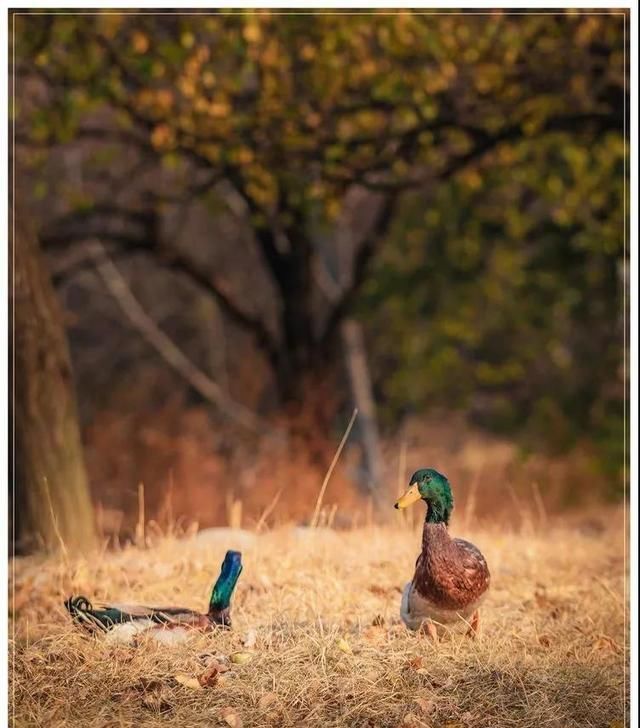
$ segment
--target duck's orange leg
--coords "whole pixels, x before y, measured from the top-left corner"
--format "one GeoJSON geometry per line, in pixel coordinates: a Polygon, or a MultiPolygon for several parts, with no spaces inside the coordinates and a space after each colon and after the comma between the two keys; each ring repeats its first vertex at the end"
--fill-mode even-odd
{"type": "Polygon", "coordinates": [[[422,624],[419,630],[421,634],[426,635],[430,638],[437,643],[439,640],[436,626],[430,619],[426,619],[422,624]]]}
{"type": "Polygon", "coordinates": [[[473,614],[470,621],[468,630],[466,634],[470,638],[474,639],[479,636],[480,628],[480,623],[479,612],[477,609],[473,614]]]}

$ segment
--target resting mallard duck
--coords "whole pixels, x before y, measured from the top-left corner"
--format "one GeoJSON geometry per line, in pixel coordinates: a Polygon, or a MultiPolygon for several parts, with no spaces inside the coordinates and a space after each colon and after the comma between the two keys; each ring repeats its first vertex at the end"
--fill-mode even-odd
{"type": "Polygon", "coordinates": [[[436,623],[447,624],[462,620],[469,624],[469,636],[475,636],[479,628],[479,616],[478,609],[489,587],[490,575],[486,561],[482,554],[473,544],[458,538],[451,538],[448,532],[448,523],[453,507],[453,498],[449,482],[445,476],[433,469],[422,469],[415,472],[410,481],[408,491],[395,503],[395,508],[405,508],[421,499],[428,505],[423,532],[421,553],[417,560],[413,579],[404,589],[401,605],[401,616],[405,624],[412,630],[425,629],[432,638],[437,639],[436,623]]]}
{"type": "Polygon", "coordinates": [[[213,587],[207,613],[200,613],[187,608],[175,607],[151,607],[127,604],[105,604],[95,609],[84,596],[71,597],[65,602],[65,606],[77,624],[92,632],[102,631],[107,632],[117,627],[126,626],[127,636],[150,630],[183,628],[207,631],[217,626],[231,628],[230,601],[242,569],[241,554],[235,551],[227,551],[221,567],[220,574],[213,587]]]}

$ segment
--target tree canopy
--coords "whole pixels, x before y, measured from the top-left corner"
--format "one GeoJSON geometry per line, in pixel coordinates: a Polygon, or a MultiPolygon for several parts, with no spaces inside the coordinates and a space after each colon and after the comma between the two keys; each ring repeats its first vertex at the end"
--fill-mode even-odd
{"type": "Polygon", "coordinates": [[[570,12],[532,14],[501,11],[481,13],[418,12],[282,13],[266,10],[251,12],[64,15],[22,15],[17,18],[16,68],[31,92],[19,98],[19,140],[25,148],[25,164],[35,170],[34,195],[41,200],[44,244],[52,251],[100,237],[118,256],[142,251],[212,295],[230,322],[249,334],[271,371],[282,401],[300,397],[309,376],[323,375],[334,353],[337,327],[356,308],[369,333],[375,386],[389,423],[403,412],[438,405],[467,408],[484,423],[511,431],[522,428],[545,441],[568,444],[583,434],[619,443],[622,419],[622,266],[625,255],[623,207],[626,151],[623,124],[627,100],[623,13],[570,12]],[[182,241],[179,227],[166,231],[182,207],[203,204],[212,223],[196,240],[182,241]],[[81,175],[57,185],[53,159],[60,146],[76,148],[81,175]],[[230,218],[237,253],[219,260],[221,219],[230,218]]]}

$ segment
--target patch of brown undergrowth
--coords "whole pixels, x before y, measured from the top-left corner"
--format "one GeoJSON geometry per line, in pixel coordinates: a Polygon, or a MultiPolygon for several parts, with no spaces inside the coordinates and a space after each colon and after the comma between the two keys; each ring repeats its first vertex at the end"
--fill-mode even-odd
{"type": "MultiPolygon", "coordinates": [[[[288,421],[289,439],[270,437],[252,438],[227,426],[213,423],[206,408],[186,406],[178,395],[149,411],[133,402],[102,412],[85,432],[87,462],[100,531],[117,543],[132,539],[140,517],[137,485],[144,483],[144,518],[159,524],[163,530],[179,521],[183,527],[196,522],[201,527],[231,525],[252,528],[259,524],[270,527],[292,522],[308,524],[314,503],[347,420],[333,433],[298,418],[296,427],[288,421]]],[[[579,449],[557,458],[538,453],[523,457],[513,442],[489,434],[466,423],[463,417],[448,413],[439,417],[409,420],[393,438],[382,439],[382,481],[393,500],[399,484],[405,486],[412,472],[421,467],[435,467],[450,477],[459,510],[461,505],[468,517],[512,517],[519,527],[532,514],[536,520],[544,520],[546,514],[601,503],[614,486],[595,470],[588,453],[579,449]]],[[[357,423],[328,485],[324,500],[331,524],[341,528],[352,528],[368,522],[363,500],[368,485],[358,467],[357,423]]]]}
{"type": "MultiPolygon", "coordinates": [[[[12,566],[10,701],[15,726],[246,726],[416,726],[476,728],[498,726],[577,728],[622,725],[627,710],[625,667],[627,660],[624,618],[624,562],[622,517],[615,512],[604,529],[581,529],[559,525],[537,530],[465,530],[464,534],[484,550],[492,571],[493,587],[482,612],[482,638],[474,643],[457,630],[444,635],[438,645],[405,630],[397,617],[401,589],[411,575],[419,542],[419,531],[398,526],[348,531],[281,529],[260,534],[226,530],[204,533],[182,540],[162,539],[152,549],[133,549],[60,559],[40,557],[20,558],[12,566]],[[82,593],[95,600],[108,598],[204,607],[225,548],[242,549],[245,565],[233,606],[234,631],[195,636],[183,645],[169,646],[142,639],[136,648],[86,636],[72,627],[61,603],[70,593],[82,593]],[[249,655],[234,662],[226,659],[237,651],[249,655]]],[[[460,520],[451,529],[460,534],[460,520]]]]}

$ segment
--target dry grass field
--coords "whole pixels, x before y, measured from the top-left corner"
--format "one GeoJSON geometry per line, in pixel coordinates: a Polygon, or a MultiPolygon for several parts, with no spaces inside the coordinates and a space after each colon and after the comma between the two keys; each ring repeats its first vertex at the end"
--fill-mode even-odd
{"type": "Polygon", "coordinates": [[[92,556],[28,557],[12,562],[10,700],[14,726],[65,726],[97,728],[111,726],[429,726],[434,728],[623,727],[627,714],[623,514],[618,510],[587,520],[524,528],[461,528],[455,517],[451,531],[474,541],[484,551],[492,571],[493,585],[482,614],[482,637],[474,642],[455,630],[443,635],[438,645],[408,631],[399,623],[400,590],[410,577],[419,546],[419,531],[405,526],[338,531],[283,528],[261,534],[219,529],[182,539],[164,538],[145,549],[133,547],[92,556]],[[61,603],[71,592],[92,598],[179,604],[203,609],[226,548],[242,549],[245,564],[233,605],[234,631],[195,636],[176,646],[142,638],[133,646],[86,636],[73,627],[61,603]],[[241,665],[225,658],[237,652],[248,653],[241,665]],[[211,677],[213,663],[225,666],[216,679],[211,677]],[[203,688],[196,679],[208,671],[210,678],[203,688]]]}

